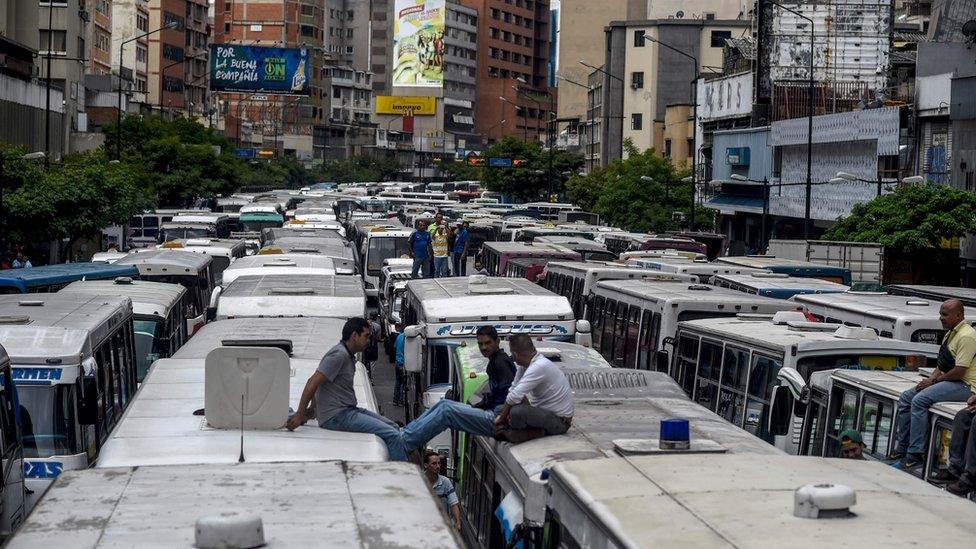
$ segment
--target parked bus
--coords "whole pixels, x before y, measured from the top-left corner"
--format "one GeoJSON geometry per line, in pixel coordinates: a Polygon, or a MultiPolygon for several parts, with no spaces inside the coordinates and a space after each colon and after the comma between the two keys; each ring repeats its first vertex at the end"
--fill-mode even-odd
{"type": "Polygon", "coordinates": [[[50,293],[55,292],[73,282],[80,280],[102,280],[125,276],[131,277],[138,276],[139,272],[137,268],[131,265],[88,262],[90,263],[77,263],[55,264],[29,268],[15,269],[8,269],[0,271],[0,294],[50,293]]]}
{"type": "Polygon", "coordinates": [[[295,254],[270,254],[250,256],[235,261],[224,273],[222,282],[223,286],[230,284],[239,276],[254,275],[271,275],[276,274],[300,276],[345,274],[350,275],[355,273],[355,266],[352,261],[332,257],[309,254],[293,253],[295,254]]]}
{"type": "Polygon", "coordinates": [[[131,279],[127,277],[121,277],[111,281],[80,281],[72,283],[58,292],[60,294],[79,294],[99,296],[124,296],[131,299],[133,311],[134,342],[137,370],[137,380],[142,382],[150,366],[155,359],[171,357],[186,341],[188,336],[184,315],[187,308],[188,292],[182,285],[131,279]]]}
{"type": "Polygon", "coordinates": [[[2,467],[2,477],[0,481],[0,536],[6,537],[12,534],[20,525],[28,513],[24,476],[24,451],[20,423],[21,416],[13,378],[10,358],[4,348],[0,345],[0,467],[2,467]]]}
{"type": "Polygon", "coordinates": [[[842,267],[824,265],[803,261],[758,255],[760,256],[728,256],[720,257],[715,261],[740,266],[768,270],[774,273],[779,273],[799,278],[814,278],[849,286],[853,283],[850,269],[842,267]]]}
{"type": "Polygon", "coordinates": [[[278,228],[266,229],[261,232],[261,238],[262,246],[274,245],[276,241],[284,239],[294,239],[305,238],[317,240],[321,240],[336,239],[340,240],[344,238],[344,230],[341,232],[331,228],[322,228],[308,227],[303,224],[292,224],[278,228]]]}
{"type": "Polygon", "coordinates": [[[337,239],[286,238],[278,238],[274,244],[263,246],[257,255],[267,255],[284,254],[299,255],[303,254],[318,255],[342,260],[349,261],[353,268],[353,272],[357,271],[355,253],[351,244],[345,240],[337,239]]]}
{"type": "Polygon", "coordinates": [[[219,213],[239,213],[242,207],[251,203],[251,199],[235,196],[231,196],[229,197],[216,197],[214,200],[214,204],[213,211],[219,213]]]}
{"type": "Polygon", "coordinates": [[[665,250],[634,250],[621,253],[618,260],[622,262],[627,262],[640,259],[663,260],[678,260],[697,261],[708,262],[707,256],[702,253],[679,250],[667,249],[665,250]]]}
{"type": "Polygon", "coordinates": [[[755,314],[768,314],[797,308],[794,303],[745,294],[722,288],[683,281],[655,280],[650,278],[633,280],[606,280],[596,283],[589,295],[590,302],[587,307],[587,315],[593,330],[593,344],[612,365],[619,367],[668,371],[672,358],[672,346],[680,322],[693,319],[727,317],[744,313],[755,314]]]}
{"type": "Polygon", "coordinates": [[[136,393],[137,379],[131,300],[126,297],[54,293],[0,297],[0,342],[9,354],[19,405],[15,413],[21,426],[24,446],[24,475],[29,497],[28,508],[32,506],[55,477],[63,471],[88,467],[95,459],[103,444],[136,393]]]}
{"type": "Polygon", "coordinates": [[[963,302],[966,307],[976,307],[976,289],[944,286],[892,284],[885,287],[885,290],[891,295],[912,296],[941,302],[950,299],[958,299],[963,302]]]}
{"type": "Polygon", "coordinates": [[[155,246],[161,241],[161,229],[164,223],[168,223],[176,216],[181,214],[192,215],[209,213],[208,209],[159,209],[154,211],[135,215],[131,217],[128,223],[129,232],[127,240],[128,247],[138,248],[155,246]]]}
{"type": "Polygon", "coordinates": [[[514,234],[514,240],[522,242],[533,242],[536,238],[547,237],[570,237],[592,241],[595,235],[593,231],[589,231],[581,230],[570,225],[571,226],[542,226],[528,227],[516,230],[514,234]]]}
{"type": "Polygon", "coordinates": [[[790,453],[796,453],[799,446],[802,423],[806,407],[801,396],[813,373],[835,369],[903,370],[935,365],[938,346],[880,338],[872,329],[805,321],[801,312],[777,313],[772,320],[748,315],[687,321],[679,324],[670,373],[694,400],[759,437],[790,453]]]}
{"type": "Polygon", "coordinates": [[[188,334],[192,336],[206,320],[205,315],[215,285],[212,267],[213,260],[211,256],[176,250],[158,249],[141,251],[119,260],[115,265],[130,265],[137,268],[139,278],[143,280],[184,285],[188,292],[188,308],[184,313],[186,320],[188,334]]]}
{"type": "Polygon", "coordinates": [[[715,275],[750,275],[756,273],[769,273],[764,270],[737,266],[723,263],[693,260],[680,256],[673,256],[669,257],[630,259],[626,262],[629,266],[666,273],[683,274],[697,277],[702,283],[710,283],[715,275]]]}
{"type": "Polygon", "coordinates": [[[251,317],[326,317],[346,319],[353,317],[364,317],[366,312],[366,297],[360,282],[355,277],[311,275],[304,276],[275,274],[240,276],[222,288],[218,299],[215,313],[217,319],[251,317]]]}
{"type": "Polygon", "coordinates": [[[377,299],[380,287],[379,280],[380,272],[386,260],[408,257],[410,252],[409,237],[413,232],[404,228],[400,229],[394,229],[383,227],[374,227],[363,237],[360,253],[360,270],[362,274],[366,295],[371,298],[377,299]]]}
{"type": "Polygon", "coordinates": [[[212,269],[215,281],[219,284],[223,272],[234,260],[246,256],[246,245],[244,239],[189,239],[187,240],[176,240],[160,245],[161,249],[174,249],[207,255],[213,258],[212,269]]]}
{"type": "Polygon", "coordinates": [[[563,246],[552,244],[534,244],[518,242],[486,242],[482,247],[482,264],[491,276],[503,276],[507,271],[507,264],[510,259],[527,257],[532,258],[543,258],[551,260],[574,260],[578,261],[582,259],[579,253],[563,246]]]}
{"type": "Polygon", "coordinates": [[[547,236],[543,237],[538,237],[533,240],[533,244],[555,244],[563,246],[579,253],[583,260],[594,261],[616,261],[618,256],[607,250],[605,246],[592,240],[578,237],[556,236],[547,236]]]}
{"type": "Polygon", "coordinates": [[[519,278],[527,280],[534,283],[540,283],[546,266],[550,260],[547,258],[538,258],[525,257],[508,260],[506,270],[504,276],[510,278],[519,278]]]}
{"type": "Polygon", "coordinates": [[[765,272],[756,272],[745,274],[716,274],[711,279],[711,283],[716,286],[728,288],[750,294],[758,295],[780,299],[788,299],[796,295],[807,294],[840,293],[849,291],[849,286],[815,278],[807,278],[793,277],[785,274],[765,272]]]}
{"type": "Polygon", "coordinates": [[[705,245],[707,249],[706,254],[709,261],[713,261],[719,257],[725,255],[728,247],[728,237],[724,234],[686,231],[675,231],[667,234],[672,237],[695,240],[705,245]]]}
{"type": "Polygon", "coordinates": [[[688,238],[649,235],[649,237],[643,240],[639,245],[638,250],[677,250],[703,254],[707,255],[708,250],[705,244],[688,238]]]}
{"type": "Polygon", "coordinates": [[[603,242],[609,251],[619,255],[629,251],[635,251],[639,250],[642,243],[652,236],[646,233],[638,233],[621,231],[617,231],[602,235],[603,242]]]}
{"type": "Polygon", "coordinates": [[[162,224],[161,231],[160,243],[171,240],[201,238],[229,238],[231,230],[231,215],[225,214],[204,212],[191,214],[182,213],[175,216],[169,221],[162,224]]]}
{"type": "MultiPolygon", "coordinates": [[[[376,435],[325,430],[312,423],[293,433],[284,428],[290,408],[295,410],[305,384],[329,349],[341,339],[342,318],[245,318],[222,320],[207,324],[171,358],[156,360],[129,410],[103,446],[96,467],[103,468],[163,465],[238,464],[242,452],[247,463],[287,463],[353,459],[364,462],[387,461],[386,446],[376,435]],[[241,415],[241,394],[250,394],[248,413],[241,415]]],[[[377,413],[378,407],[363,364],[357,362],[354,385],[358,406],[377,413]]]]}
{"type": "Polygon", "coordinates": [[[541,218],[546,220],[555,221],[560,219],[560,215],[569,212],[581,211],[579,207],[573,204],[567,203],[539,202],[530,202],[522,205],[522,207],[539,211],[541,214],[541,218]]]}
{"type": "Polygon", "coordinates": [[[239,224],[240,230],[248,232],[259,232],[266,228],[270,228],[281,227],[284,222],[284,218],[282,212],[277,204],[269,203],[254,203],[243,206],[240,210],[239,224]]]}

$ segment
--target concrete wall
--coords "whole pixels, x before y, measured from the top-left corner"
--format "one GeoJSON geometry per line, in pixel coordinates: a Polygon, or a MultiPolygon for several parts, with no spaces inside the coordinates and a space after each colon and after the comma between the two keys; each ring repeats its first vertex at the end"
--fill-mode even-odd
{"type": "MultiPolygon", "coordinates": [[[[44,86],[24,81],[0,74],[0,141],[26,147],[31,152],[45,150],[46,90],[44,86]]],[[[64,155],[66,144],[62,103],[62,94],[55,90],[51,90],[51,129],[50,142],[52,158],[58,158],[64,155]]]]}
{"type": "Polygon", "coordinates": [[[712,179],[723,181],[730,181],[733,173],[743,175],[749,179],[757,181],[772,177],[773,151],[770,140],[770,128],[766,126],[741,130],[716,131],[713,135],[712,162],[712,179]],[[728,148],[748,148],[750,152],[750,162],[748,166],[733,166],[728,163],[727,152],[728,148]]]}
{"type": "Polygon", "coordinates": [[[39,3],[35,1],[15,0],[0,0],[0,34],[33,50],[39,50],[39,36],[37,23],[38,21],[39,3]]]}

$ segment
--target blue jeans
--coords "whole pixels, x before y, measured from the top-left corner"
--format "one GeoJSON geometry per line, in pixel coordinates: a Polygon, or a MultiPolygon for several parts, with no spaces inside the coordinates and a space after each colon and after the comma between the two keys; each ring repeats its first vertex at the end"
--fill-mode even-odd
{"type": "Polygon", "coordinates": [[[450,276],[449,267],[449,257],[447,256],[439,257],[441,256],[434,256],[435,277],[446,277],[450,276]]]}
{"type": "Polygon", "coordinates": [[[928,441],[929,427],[928,408],[933,404],[939,402],[965,402],[972,393],[968,385],[961,381],[941,381],[919,392],[916,388],[908,389],[902,393],[898,403],[898,438],[896,451],[905,454],[923,454],[928,441]]]}
{"type": "Polygon", "coordinates": [[[432,439],[447,428],[477,435],[490,436],[493,432],[495,413],[491,411],[483,410],[461,403],[444,398],[402,429],[403,445],[410,451],[422,448],[432,439]]]}
{"type": "Polygon", "coordinates": [[[453,270],[454,276],[466,276],[467,257],[462,255],[460,252],[455,252],[452,256],[452,260],[453,270]]]}
{"type": "Polygon", "coordinates": [[[360,408],[350,408],[340,412],[325,422],[323,428],[332,430],[348,432],[371,433],[380,437],[386,444],[390,459],[394,461],[407,461],[406,453],[398,425],[389,419],[367,410],[360,408]]]}
{"type": "Polygon", "coordinates": [[[400,403],[404,403],[405,399],[403,393],[404,364],[396,364],[395,369],[395,378],[394,395],[393,399],[395,404],[400,403]]]}
{"type": "Polygon", "coordinates": [[[413,259],[413,263],[411,273],[411,278],[418,279],[418,273],[422,268],[423,278],[429,278],[430,276],[428,265],[428,257],[420,258],[415,256],[413,259]]]}

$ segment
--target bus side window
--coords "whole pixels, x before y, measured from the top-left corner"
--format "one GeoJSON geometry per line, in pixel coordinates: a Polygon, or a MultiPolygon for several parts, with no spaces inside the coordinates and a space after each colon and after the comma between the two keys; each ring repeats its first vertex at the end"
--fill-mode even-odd
{"type": "Polygon", "coordinates": [[[647,370],[651,369],[651,361],[655,351],[650,345],[651,314],[650,311],[644,310],[641,315],[640,328],[640,333],[638,347],[636,368],[643,370],[647,370]]]}
{"type": "Polygon", "coordinates": [[[860,429],[866,448],[866,452],[881,459],[885,459],[889,452],[889,448],[893,427],[893,404],[889,401],[883,401],[875,397],[865,396],[860,417],[860,429]]]}
{"type": "Polygon", "coordinates": [[[749,350],[726,347],[724,354],[720,385],[718,413],[735,425],[741,425],[742,421],[746,388],[746,377],[748,372],[749,350]]]}
{"type": "Polygon", "coordinates": [[[641,311],[639,307],[632,304],[629,308],[629,320],[626,331],[626,352],[625,367],[633,369],[638,367],[640,316],[641,311]]]}
{"type": "Polygon", "coordinates": [[[615,325],[615,311],[617,306],[617,302],[613,300],[607,299],[604,306],[603,311],[601,345],[600,352],[607,361],[612,363],[613,339],[613,332],[615,325]]]}
{"type": "Polygon", "coordinates": [[[617,307],[615,316],[616,320],[614,331],[614,337],[612,365],[616,367],[624,367],[626,355],[626,342],[628,314],[628,304],[620,302],[617,307]]]}
{"type": "Polygon", "coordinates": [[[723,352],[723,347],[721,343],[709,341],[702,341],[698,364],[698,370],[696,378],[694,397],[695,401],[709,409],[715,411],[717,400],[717,388],[723,352]]]}
{"type": "Polygon", "coordinates": [[[832,390],[830,401],[830,410],[828,415],[826,448],[825,457],[840,457],[840,450],[839,434],[846,430],[855,428],[857,424],[856,419],[858,395],[857,391],[851,388],[835,385],[832,390]]]}
{"type": "Polygon", "coordinates": [[[753,353],[748,381],[748,394],[743,428],[753,434],[771,443],[772,439],[766,427],[772,390],[776,383],[776,375],[782,366],[781,362],[769,357],[753,353]]]}
{"type": "Polygon", "coordinates": [[[583,283],[583,278],[574,278],[572,284],[572,301],[574,310],[578,318],[583,316],[585,304],[584,304],[586,296],[584,296],[582,291],[583,283]]]}
{"type": "Polygon", "coordinates": [[[591,326],[593,341],[593,348],[599,350],[601,345],[602,315],[602,310],[604,303],[604,296],[596,296],[593,304],[589,311],[589,319],[591,326]]]}
{"type": "Polygon", "coordinates": [[[450,383],[450,348],[445,345],[433,345],[430,350],[430,362],[428,366],[428,385],[442,384],[446,384],[450,383]]]}
{"type": "Polygon", "coordinates": [[[680,335],[677,347],[677,357],[675,363],[675,367],[672,375],[681,385],[685,392],[690,396],[693,391],[693,382],[696,374],[698,358],[699,344],[699,338],[694,336],[686,335],[680,335]]]}

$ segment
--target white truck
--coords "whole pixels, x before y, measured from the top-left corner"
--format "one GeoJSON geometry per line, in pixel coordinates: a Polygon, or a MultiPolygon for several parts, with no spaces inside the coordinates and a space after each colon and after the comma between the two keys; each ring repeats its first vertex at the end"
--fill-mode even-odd
{"type": "Polygon", "coordinates": [[[884,249],[881,243],[872,243],[811,240],[782,240],[774,239],[769,241],[766,255],[787,259],[792,259],[851,269],[852,282],[866,284],[882,284],[884,249]]]}

